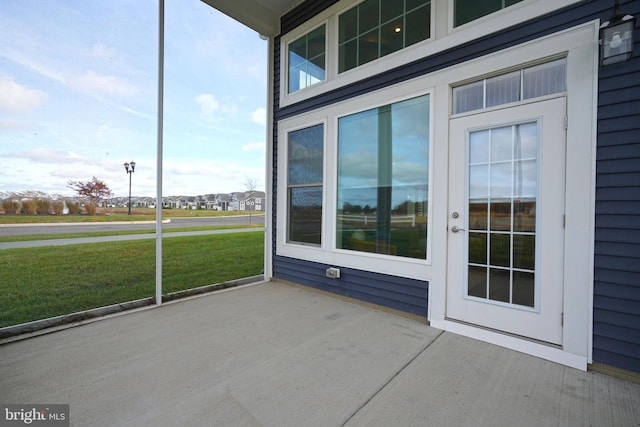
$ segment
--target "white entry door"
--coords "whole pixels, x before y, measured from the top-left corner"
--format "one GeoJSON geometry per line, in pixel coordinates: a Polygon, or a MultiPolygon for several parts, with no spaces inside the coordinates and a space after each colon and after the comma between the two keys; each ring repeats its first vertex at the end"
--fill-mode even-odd
{"type": "Polygon", "coordinates": [[[446,318],[553,344],[562,344],[563,270],[565,183],[565,132],[566,98],[548,100],[450,119],[448,253],[446,318]]]}

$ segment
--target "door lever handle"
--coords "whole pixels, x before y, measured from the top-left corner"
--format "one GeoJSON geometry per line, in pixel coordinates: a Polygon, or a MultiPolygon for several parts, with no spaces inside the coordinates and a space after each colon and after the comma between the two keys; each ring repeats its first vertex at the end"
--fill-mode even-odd
{"type": "Polygon", "coordinates": [[[454,225],[454,226],[451,227],[451,231],[454,233],[458,233],[460,231],[464,231],[464,229],[460,228],[459,227],[454,225]]]}

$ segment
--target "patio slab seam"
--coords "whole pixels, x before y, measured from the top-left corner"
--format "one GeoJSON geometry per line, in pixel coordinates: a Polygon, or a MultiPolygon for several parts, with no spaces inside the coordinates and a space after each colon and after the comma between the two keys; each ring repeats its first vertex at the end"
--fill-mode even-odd
{"type": "Polygon", "coordinates": [[[341,426],[346,426],[353,419],[373,400],[392,382],[400,375],[409,367],[432,345],[444,334],[444,331],[440,331],[436,337],[428,342],[425,346],[421,349],[403,366],[398,370],[377,390],[368,397],[344,422],[341,426]]]}

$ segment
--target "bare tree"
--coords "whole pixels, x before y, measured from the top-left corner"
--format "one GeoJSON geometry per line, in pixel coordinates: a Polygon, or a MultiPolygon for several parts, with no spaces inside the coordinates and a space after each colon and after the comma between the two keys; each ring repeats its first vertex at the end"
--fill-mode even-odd
{"type": "MultiPolygon", "coordinates": [[[[252,198],[257,187],[259,182],[257,179],[245,175],[245,183],[244,183],[247,195],[247,199],[252,198]]],[[[250,208],[249,211],[249,224],[252,225],[252,212],[250,208]]]]}

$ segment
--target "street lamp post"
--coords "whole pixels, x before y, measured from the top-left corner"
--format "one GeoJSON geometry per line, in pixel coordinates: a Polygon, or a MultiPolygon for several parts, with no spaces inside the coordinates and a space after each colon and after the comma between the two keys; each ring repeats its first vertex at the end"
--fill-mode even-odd
{"type": "Polygon", "coordinates": [[[124,163],[124,165],[126,172],[129,176],[129,192],[128,211],[128,215],[131,215],[131,177],[133,172],[134,174],[135,166],[135,162],[131,160],[130,164],[129,162],[124,163]]]}

